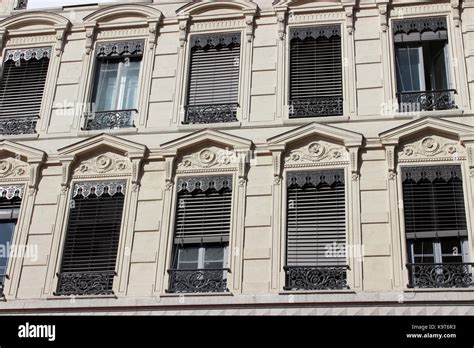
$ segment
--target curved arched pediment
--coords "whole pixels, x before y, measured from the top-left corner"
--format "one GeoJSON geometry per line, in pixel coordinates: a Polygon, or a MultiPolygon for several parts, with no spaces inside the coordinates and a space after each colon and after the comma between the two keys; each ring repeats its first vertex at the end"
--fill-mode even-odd
{"type": "Polygon", "coordinates": [[[255,14],[257,10],[257,5],[253,1],[245,0],[228,0],[224,1],[206,0],[200,0],[198,1],[193,1],[185,5],[177,10],[176,13],[180,16],[194,16],[210,14],[218,14],[216,13],[226,14],[236,12],[240,12],[248,14],[250,13],[255,14]]]}
{"type": "Polygon", "coordinates": [[[70,21],[66,18],[60,15],[51,12],[33,11],[31,12],[21,13],[9,17],[1,21],[0,22],[0,30],[9,30],[50,29],[54,31],[58,28],[65,28],[70,25],[70,21]]]}
{"type": "Polygon", "coordinates": [[[123,20],[129,20],[134,18],[138,20],[142,19],[145,20],[153,20],[158,21],[162,18],[162,14],[160,10],[144,5],[125,4],[127,5],[114,5],[105,7],[98,10],[90,14],[84,18],[84,22],[87,23],[95,22],[98,23],[111,23],[123,20]]]}
{"type": "Polygon", "coordinates": [[[290,8],[288,7],[297,8],[308,8],[320,6],[325,6],[344,3],[344,0],[281,0],[279,1],[274,1],[273,5],[275,9],[276,8],[290,8]]]}

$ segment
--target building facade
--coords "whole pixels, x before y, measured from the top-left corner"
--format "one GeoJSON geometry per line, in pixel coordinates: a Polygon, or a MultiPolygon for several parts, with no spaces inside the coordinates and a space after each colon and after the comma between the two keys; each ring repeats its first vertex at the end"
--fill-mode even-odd
{"type": "Polygon", "coordinates": [[[472,270],[474,247],[474,1],[309,0],[129,1],[37,9],[28,8],[35,1],[4,1],[0,21],[1,72],[0,89],[0,280],[2,297],[0,313],[287,314],[474,314],[472,270]]]}

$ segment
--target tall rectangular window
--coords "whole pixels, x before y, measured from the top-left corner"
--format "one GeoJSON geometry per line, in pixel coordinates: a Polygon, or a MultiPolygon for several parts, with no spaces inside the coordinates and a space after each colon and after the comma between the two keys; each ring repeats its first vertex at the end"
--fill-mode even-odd
{"type": "Polygon", "coordinates": [[[224,34],[196,35],[191,36],[191,49],[189,79],[185,123],[212,123],[237,121],[237,111],[239,99],[239,85],[241,38],[240,33],[222,33],[224,34]]]}
{"type": "Polygon", "coordinates": [[[208,177],[180,178],[178,184],[175,231],[174,238],[173,269],[169,270],[170,278],[169,292],[221,292],[227,290],[228,255],[229,236],[231,228],[232,182],[232,176],[210,176],[208,177]]]}
{"type": "Polygon", "coordinates": [[[126,186],[125,182],[85,182],[75,184],[70,208],[70,212],[63,252],[61,267],[56,295],[102,295],[111,294],[115,272],[117,253],[120,234],[126,186]]]}
{"type": "Polygon", "coordinates": [[[408,255],[410,280],[410,286],[417,287],[466,287],[471,285],[471,268],[469,261],[467,238],[467,228],[461,167],[454,165],[438,166],[408,167],[402,168],[403,184],[403,204],[408,255]]]}
{"type": "Polygon", "coordinates": [[[51,53],[51,47],[38,48],[11,50],[6,51],[2,70],[2,74],[0,82],[0,134],[4,135],[25,134],[35,133],[37,121],[39,117],[42,104],[51,53]]]}
{"type": "Polygon", "coordinates": [[[11,185],[13,186],[0,186],[0,247],[1,251],[0,260],[0,296],[2,295],[9,259],[14,233],[18,218],[23,192],[23,187],[21,186],[11,185]]]}
{"type": "Polygon", "coordinates": [[[139,90],[139,75],[143,52],[143,41],[131,41],[129,42],[123,42],[99,44],[96,49],[97,57],[96,68],[94,78],[94,85],[92,101],[93,105],[93,113],[86,120],[85,129],[103,129],[133,127],[134,123],[133,117],[137,111],[138,96],[139,90]]]}
{"type": "Polygon", "coordinates": [[[286,289],[342,289],[346,287],[346,271],[347,267],[346,256],[346,207],[344,175],[344,169],[301,172],[288,172],[287,184],[287,225],[286,284],[286,289]]]}
{"type": "Polygon", "coordinates": [[[340,26],[291,28],[290,32],[291,37],[290,46],[290,79],[289,114],[290,118],[342,115],[343,111],[342,55],[340,26]]]}
{"type": "Polygon", "coordinates": [[[448,38],[446,17],[435,17],[433,18],[420,18],[394,21],[395,56],[397,79],[397,95],[399,103],[399,111],[425,111],[451,109],[455,108],[454,99],[455,90],[451,88],[452,84],[450,80],[448,53],[448,38]]]}

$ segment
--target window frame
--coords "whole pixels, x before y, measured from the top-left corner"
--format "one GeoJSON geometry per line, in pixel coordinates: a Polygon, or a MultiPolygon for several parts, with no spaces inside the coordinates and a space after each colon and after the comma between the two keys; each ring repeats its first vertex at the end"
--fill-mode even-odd
{"type": "Polygon", "coordinates": [[[201,127],[224,125],[232,125],[239,124],[243,121],[242,113],[245,93],[250,93],[244,90],[248,89],[244,85],[244,71],[243,64],[247,46],[245,40],[246,37],[244,28],[235,27],[218,30],[200,31],[192,31],[187,34],[187,41],[185,45],[186,49],[184,53],[185,60],[183,77],[181,85],[182,90],[181,99],[179,102],[179,113],[178,122],[181,127],[201,127]],[[231,122],[223,122],[199,124],[186,123],[186,110],[189,97],[191,70],[192,49],[191,45],[192,43],[191,36],[228,34],[231,33],[239,33],[241,41],[240,43],[239,70],[238,96],[237,101],[238,105],[236,115],[237,121],[231,122]]]}

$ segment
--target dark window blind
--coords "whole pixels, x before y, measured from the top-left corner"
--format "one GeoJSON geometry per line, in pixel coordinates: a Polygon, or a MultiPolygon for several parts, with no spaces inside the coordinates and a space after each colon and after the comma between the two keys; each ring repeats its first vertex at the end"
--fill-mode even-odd
{"type": "Polygon", "coordinates": [[[344,170],[329,170],[325,171],[295,172],[288,173],[287,204],[287,266],[330,266],[346,264],[345,252],[346,242],[346,218],[344,174],[344,170]]]}
{"type": "Polygon", "coordinates": [[[46,81],[49,63],[49,57],[44,57],[40,59],[32,58],[28,60],[20,59],[15,61],[10,59],[4,62],[0,84],[0,117],[39,117],[46,81]]]}
{"type": "Polygon", "coordinates": [[[180,178],[178,182],[177,209],[176,213],[175,234],[174,242],[177,244],[187,244],[224,242],[228,242],[231,226],[232,188],[232,176],[211,177],[180,178]]]}
{"type": "Polygon", "coordinates": [[[298,112],[301,105],[306,105],[306,115],[297,115],[301,116],[342,115],[342,100],[343,96],[342,75],[342,61],[340,27],[335,27],[325,27],[297,28],[291,30],[290,53],[290,116],[298,112]]]}
{"type": "Polygon", "coordinates": [[[124,194],[121,189],[111,193],[111,188],[107,187],[99,194],[95,189],[91,192],[85,193],[78,192],[73,199],[73,203],[70,212],[62,261],[61,272],[65,272],[114,271],[120,234],[121,225],[124,201],[124,194]]]}
{"type": "Polygon", "coordinates": [[[227,34],[203,35],[192,36],[191,43],[190,73],[189,77],[188,94],[188,106],[194,106],[205,105],[238,104],[238,96],[240,56],[240,33],[229,33],[227,34]]]}
{"type": "Polygon", "coordinates": [[[406,237],[410,239],[413,238],[431,238],[453,236],[467,236],[467,230],[463,189],[462,175],[460,166],[425,166],[423,167],[408,167],[402,168],[403,184],[403,201],[406,237]]]}

